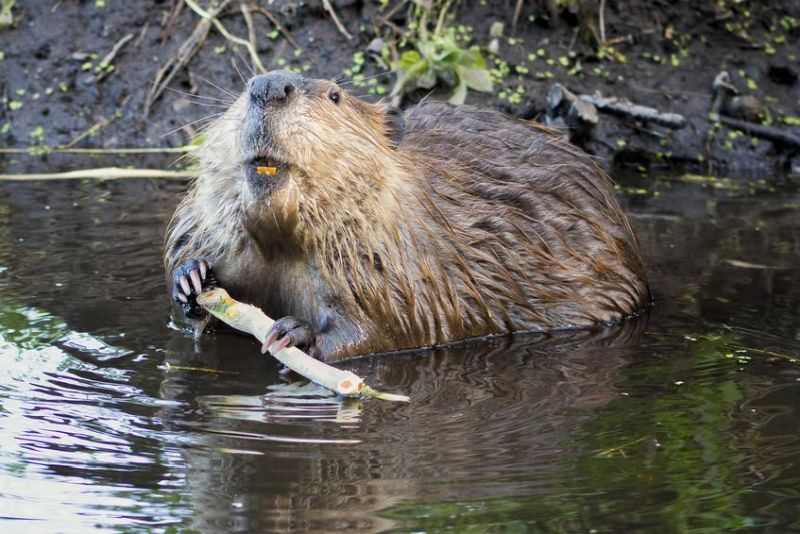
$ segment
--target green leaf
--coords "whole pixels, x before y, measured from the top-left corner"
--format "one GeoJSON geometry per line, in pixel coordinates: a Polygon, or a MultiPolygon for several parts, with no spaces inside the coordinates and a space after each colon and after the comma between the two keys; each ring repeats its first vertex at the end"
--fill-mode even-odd
{"type": "Polygon", "coordinates": [[[401,93],[405,86],[414,82],[421,73],[429,68],[429,61],[421,59],[410,66],[408,69],[400,70],[397,80],[390,94],[393,97],[401,93]]]}
{"type": "Polygon", "coordinates": [[[449,102],[456,105],[460,105],[464,103],[467,93],[467,84],[465,83],[463,78],[461,78],[459,83],[456,88],[452,96],[450,97],[449,102]]]}
{"type": "Polygon", "coordinates": [[[463,66],[475,68],[486,69],[486,63],[479,50],[475,49],[471,49],[463,52],[460,62],[463,66]]]}
{"type": "Polygon", "coordinates": [[[410,50],[403,53],[400,57],[397,63],[397,69],[402,70],[408,70],[415,64],[421,61],[422,59],[419,53],[415,50],[410,50]]]}
{"type": "Polygon", "coordinates": [[[467,88],[482,92],[492,92],[493,86],[488,70],[484,69],[474,68],[460,66],[456,68],[460,81],[465,84],[467,88]]]}

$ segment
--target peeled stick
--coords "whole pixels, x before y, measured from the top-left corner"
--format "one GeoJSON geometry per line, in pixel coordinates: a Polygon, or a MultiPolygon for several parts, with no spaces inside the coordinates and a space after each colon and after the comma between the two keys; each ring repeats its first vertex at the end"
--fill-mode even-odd
{"type": "MultiPolygon", "coordinates": [[[[404,402],[411,401],[407,396],[390,394],[377,391],[368,386],[361,377],[352,372],[339,369],[324,363],[306,354],[295,347],[286,347],[272,355],[290,369],[312,381],[345,397],[362,397],[404,402]]],[[[234,328],[249,333],[263,344],[267,335],[275,321],[257,307],[236,301],[223,288],[215,288],[200,294],[196,301],[211,314],[234,328]]]]}

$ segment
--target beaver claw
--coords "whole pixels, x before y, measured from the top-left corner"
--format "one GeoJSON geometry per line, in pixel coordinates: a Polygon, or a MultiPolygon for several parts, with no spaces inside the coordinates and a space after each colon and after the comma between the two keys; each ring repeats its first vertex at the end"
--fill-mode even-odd
{"type": "Polygon", "coordinates": [[[307,353],[310,348],[314,346],[316,337],[313,329],[309,323],[291,316],[286,316],[276,321],[267,334],[262,349],[262,354],[269,350],[273,355],[284,348],[290,346],[295,346],[307,353]]]}
{"type": "Polygon", "coordinates": [[[173,273],[172,282],[173,282],[172,297],[182,308],[186,318],[193,319],[202,319],[206,314],[205,310],[196,302],[196,298],[200,293],[218,286],[212,269],[206,261],[190,259],[181,264],[173,273]]]}

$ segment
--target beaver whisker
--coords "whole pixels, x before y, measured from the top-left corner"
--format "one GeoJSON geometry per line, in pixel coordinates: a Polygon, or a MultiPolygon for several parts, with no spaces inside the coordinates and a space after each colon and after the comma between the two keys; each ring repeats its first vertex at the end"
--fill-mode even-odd
{"type": "MultiPolygon", "coordinates": [[[[217,103],[221,105],[227,105],[228,107],[235,101],[232,99],[222,99],[214,97],[204,95],[200,95],[191,93],[184,91],[179,90],[171,87],[165,87],[165,89],[170,91],[181,95],[186,97],[199,99],[204,100],[212,101],[217,103]]],[[[192,103],[201,104],[198,102],[194,102],[192,103]]]]}
{"type": "Polygon", "coordinates": [[[234,52],[237,57],[231,58],[231,62],[233,66],[238,74],[243,85],[246,86],[248,81],[243,75],[239,68],[237,59],[241,60],[247,67],[249,71],[250,77],[252,77],[258,74],[255,70],[252,64],[246,59],[241,51],[239,47],[234,47],[234,52]]]}
{"type": "Polygon", "coordinates": [[[204,121],[209,121],[218,117],[224,114],[224,112],[217,112],[186,123],[181,125],[170,131],[166,133],[161,136],[163,138],[168,136],[180,130],[204,121]]]}
{"type": "Polygon", "coordinates": [[[195,74],[198,79],[206,83],[216,89],[222,93],[231,97],[234,101],[238,99],[238,95],[217,85],[201,75],[195,74]]]}

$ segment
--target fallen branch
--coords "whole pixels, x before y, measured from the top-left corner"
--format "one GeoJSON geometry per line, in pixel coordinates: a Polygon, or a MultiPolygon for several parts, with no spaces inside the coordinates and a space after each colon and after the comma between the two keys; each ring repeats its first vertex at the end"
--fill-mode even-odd
{"type": "MultiPolygon", "coordinates": [[[[292,370],[312,381],[345,397],[363,397],[394,401],[409,402],[409,397],[384,393],[374,390],[364,383],[363,379],[354,373],[330,366],[304,353],[295,347],[287,347],[272,354],[275,358],[292,370]]],[[[197,302],[213,315],[232,327],[250,334],[262,343],[275,322],[257,307],[239,302],[231,298],[225,289],[217,288],[201,293],[197,298],[197,302]]]]}
{"type": "Polygon", "coordinates": [[[797,149],[800,149],[800,137],[780,129],[773,127],[766,126],[747,121],[734,118],[719,114],[718,118],[721,123],[731,128],[743,131],[751,135],[765,139],[777,144],[797,149]]]}
{"type": "Polygon", "coordinates": [[[0,148],[0,154],[18,154],[41,155],[42,153],[99,155],[119,155],[142,154],[183,154],[188,153],[196,149],[197,145],[186,145],[178,147],[143,147],[121,148],[75,148],[70,145],[56,147],[36,146],[25,148],[0,148]]]}
{"type": "Polygon", "coordinates": [[[0,174],[0,181],[25,181],[48,180],[85,179],[98,179],[102,180],[111,179],[142,178],[183,178],[195,176],[197,173],[193,171],[174,171],[155,169],[128,169],[113,167],[100,168],[70,171],[66,172],[54,173],[16,174],[0,174]]]}
{"type": "Polygon", "coordinates": [[[687,123],[686,119],[682,115],[674,113],[665,113],[651,107],[635,104],[625,99],[613,97],[603,97],[599,94],[591,95],[583,94],[578,96],[583,100],[592,104],[600,110],[609,113],[627,116],[661,125],[673,129],[679,129],[684,127],[687,123]]]}
{"type": "MultiPolygon", "coordinates": [[[[768,140],[776,144],[796,149],[800,147],[800,137],[784,130],[725,115],[724,112],[735,113],[738,103],[740,114],[743,108],[754,107],[751,103],[746,104],[742,101],[748,96],[740,97],[737,89],[732,83],[728,71],[721,71],[715,78],[712,85],[713,97],[708,113],[708,117],[711,122],[718,122],[731,128],[743,131],[751,135],[768,140]]],[[[751,112],[752,115],[758,115],[758,112],[751,112]]],[[[759,104],[756,100],[756,110],[759,104]]]]}

